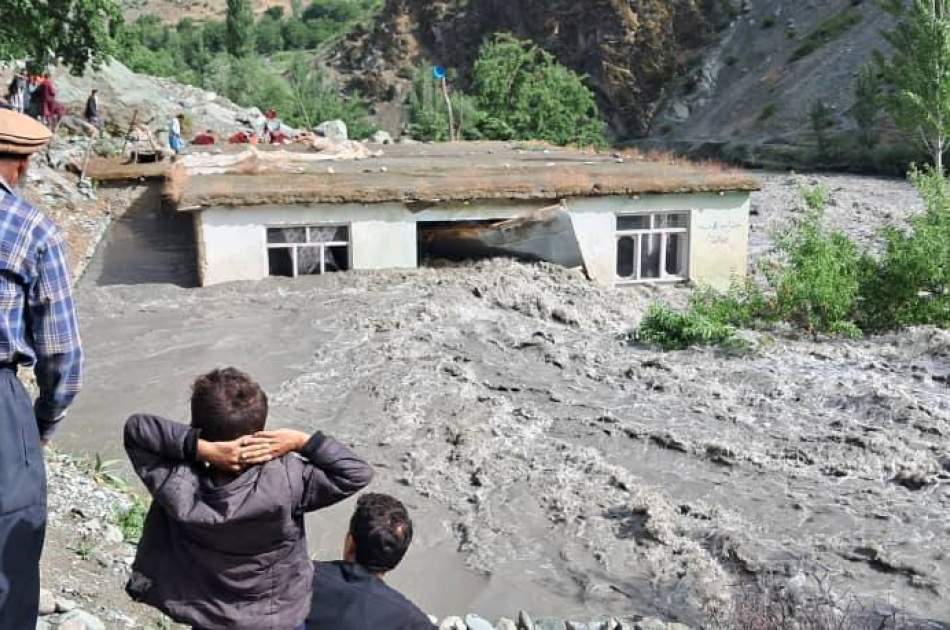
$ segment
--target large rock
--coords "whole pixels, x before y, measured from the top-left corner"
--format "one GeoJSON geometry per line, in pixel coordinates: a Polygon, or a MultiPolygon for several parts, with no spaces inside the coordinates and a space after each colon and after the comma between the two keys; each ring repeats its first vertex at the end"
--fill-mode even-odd
{"type": "Polygon", "coordinates": [[[387,132],[383,130],[378,130],[370,137],[370,142],[376,144],[388,145],[394,143],[392,136],[387,132]]]}
{"type": "Polygon", "coordinates": [[[470,614],[465,617],[465,623],[468,629],[469,630],[495,630],[491,623],[477,615],[473,614],[470,614]]]}
{"type": "Polygon", "coordinates": [[[56,601],[52,592],[46,589],[41,589],[40,592],[38,612],[39,615],[49,615],[56,612],[56,601]]]}
{"type": "Polygon", "coordinates": [[[451,616],[444,619],[439,626],[439,630],[468,630],[464,620],[456,616],[451,616]]]}
{"type": "Polygon", "coordinates": [[[96,617],[82,610],[74,610],[62,616],[57,630],[105,630],[105,625],[96,617]]]}
{"type": "MultiPolygon", "coordinates": [[[[70,114],[81,116],[92,87],[99,90],[100,111],[107,125],[123,132],[127,130],[133,116],[140,122],[147,122],[152,130],[164,130],[172,117],[178,113],[186,114],[192,131],[210,129],[221,135],[229,135],[242,126],[237,120],[256,120],[260,115],[258,108],[244,108],[217,94],[170,80],[138,74],[114,59],[97,70],[88,72],[82,77],[71,76],[65,69],[57,69],[52,73],[58,92],[57,99],[67,106],[70,114]]],[[[0,70],[0,79],[7,79],[7,75],[0,70]]]]}
{"type": "Polygon", "coordinates": [[[340,120],[329,120],[321,123],[314,128],[315,132],[327,138],[333,139],[344,140],[348,140],[348,130],[344,121],[340,120]]]}

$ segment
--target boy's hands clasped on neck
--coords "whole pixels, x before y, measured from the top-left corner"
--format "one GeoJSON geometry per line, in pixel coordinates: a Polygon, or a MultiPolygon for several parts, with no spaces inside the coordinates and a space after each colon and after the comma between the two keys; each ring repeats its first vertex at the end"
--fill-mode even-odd
{"type": "Polygon", "coordinates": [[[214,468],[227,473],[238,473],[248,467],[265,463],[292,452],[300,452],[312,437],[297,430],[283,429],[272,431],[263,431],[226,442],[211,442],[199,439],[197,443],[197,454],[199,461],[206,462],[214,468]]]}

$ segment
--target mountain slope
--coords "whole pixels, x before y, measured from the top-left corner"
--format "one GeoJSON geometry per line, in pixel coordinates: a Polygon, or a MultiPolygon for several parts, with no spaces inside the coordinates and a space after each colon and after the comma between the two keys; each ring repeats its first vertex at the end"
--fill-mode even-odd
{"type": "MultiPolygon", "coordinates": [[[[223,19],[226,13],[226,0],[122,0],[121,4],[122,12],[126,19],[131,21],[142,15],[153,15],[157,16],[167,23],[177,23],[181,18],[189,17],[197,20],[218,19],[223,19]]],[[[256,15],[272,7],[282,7],[287,15],[291,13],[292,0],[252,0],[251,4],[256,15]]]]}
{"type": "Polygon", "coordinates": [[[375,100],[394,100],[398,103],[405,91],[407,70],[421,63],[437,63],[460,70],[463,86],[484,38],[503,30],[534,41],[575,71],[587,75],[613,130],[620,138],[645,134],[670,80],[683,70],[691,53],[708,41],[717,29],[726,25],[733,11],[731,0],[593,0],[581,3],[574,0],[501,0],[465,1],[388,0],[373,29],[356,31],[341,45],[332,61],[350,80],[350,86],[375,100]]]}
{"type": "Polygon", "coordinates": [[[893,26],[893,19],[872,2],[848,0],[822,2],[795,0],[770,0],[751,3],[745,14],[722,33],[718,41],[703,51],[702,62],[677,81],[662,111],[651,126],[651,137],[671,144],[716,153],[718,148],[735,153],[736,157],[756,161],[756,153],[782,153],[782,147],[812,148],[815,141],[808,110],[819,100],[830,106],[835,130],[851,130],[856,126],[850,114],[855,102],[854,89],[855,75],[862,65],[870,62],[873,50],[886,48],[880,32],[893,26]]]}

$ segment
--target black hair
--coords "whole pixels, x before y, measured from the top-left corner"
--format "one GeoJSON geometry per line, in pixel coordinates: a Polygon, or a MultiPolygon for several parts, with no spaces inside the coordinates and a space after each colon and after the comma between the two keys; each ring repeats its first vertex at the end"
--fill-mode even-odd
{"type": "Polygon", "coordinates": [[[201,431],[201,438],[210,441],[228,441],[263,430],[267,418],[268,406],[267,396],[258,384],[245,373],[234,368],[224,368],[215,370],[198,378],[194,383],[191,400],[192,426],[201,431]]]}
{"type": "Polygon", "coordinates": [[[393,570],[399,564],[411,544],[413,532],[412,523],[407,510],[401,502],[393,497],[384,494],[366,493],[359,498],[355,511],[351,518],[349,532],[355,542],[357,563],[375,573],[383,573],[393,570]]]}

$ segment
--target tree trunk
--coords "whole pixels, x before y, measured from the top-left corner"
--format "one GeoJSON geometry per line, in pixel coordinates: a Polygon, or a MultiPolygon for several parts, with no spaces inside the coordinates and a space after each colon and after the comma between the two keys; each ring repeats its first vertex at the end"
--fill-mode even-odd
{"type": "Polygon", "coordinates": [[[942,176],[944,175],[943,158],[945,143],[945,139],[941,136],[936,139],[935,154],[935,167],[937,172],[942,176]]]}

